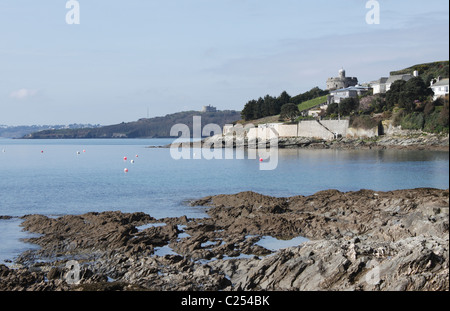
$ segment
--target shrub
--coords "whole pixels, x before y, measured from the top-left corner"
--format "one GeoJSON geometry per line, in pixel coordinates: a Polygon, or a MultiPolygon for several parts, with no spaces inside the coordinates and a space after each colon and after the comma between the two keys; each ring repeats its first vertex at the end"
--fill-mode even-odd
{"type": "Polygon", "coordinates": [[[441,125],[439,121],[440,113],[436,111],[427,116],[425,120],[424,127],[424,131],[428,132],[437,133],[442,131],[443,130],[443,126],[441,125]]]}
{"type": "Polygon", "coordinates": [[[367,115],[363,115],[359,116],[352,116],[350,119],[350,126],[354,128],[372,129],[378,125],[378,121],[375,119],[367,115]]]}
{"type": "Polygon", "coordinates": [[[419,130],[423,129],[425,121],[423,113],[418,113],[414,112],[406,115],[403,117],[400,123],[402,127],[402,129],[419,130]]]}

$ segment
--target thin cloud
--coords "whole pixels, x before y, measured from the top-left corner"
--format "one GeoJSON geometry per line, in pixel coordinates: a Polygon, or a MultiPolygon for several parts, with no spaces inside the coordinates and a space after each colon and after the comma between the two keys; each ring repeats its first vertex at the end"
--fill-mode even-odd
{"type": "Polygon", "coordinates": [[[10,98],[21,100],[23,100],[36,96],[38,93],[38,91],[39,90],[22,88],[22,89],[17,90],[10,93],[10,98]]]}

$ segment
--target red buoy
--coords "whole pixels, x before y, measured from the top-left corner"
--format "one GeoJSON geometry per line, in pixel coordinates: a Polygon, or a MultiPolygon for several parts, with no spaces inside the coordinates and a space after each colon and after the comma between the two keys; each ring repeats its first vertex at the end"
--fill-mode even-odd
{"type": "Polygon", "coordinates": [[[263,162],[263,158],[259,158],[261,159],[258,161],[263,162]]]}
{"type": "Polygon", "coordinates": [[[124,170],[125,173],[128,173],[128,169],[126,167],[124,170]]]}
{"type": "Polygon", "coordinates": [[[126,161],[127,161],[127,157],[124,157],[123,160],[126,161]]]}

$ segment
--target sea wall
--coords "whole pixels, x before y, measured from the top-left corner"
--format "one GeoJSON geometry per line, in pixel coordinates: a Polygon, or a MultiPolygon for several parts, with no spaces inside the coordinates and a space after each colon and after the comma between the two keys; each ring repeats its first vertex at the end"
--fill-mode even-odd
{"type": "Polygon", "coordinates": [[[252,139],[270,139],[276,132],[279,138],[293,138],[302,137],[316,139],[320,139],[330,141],[340,137],[352,139],[365,138],[373,138],[382,135],[389,137],[417,135],[422,134],[422,131],[402,130],[400,126],[394,126],[391,120],[384,120],[379,128],[378,126],[368,129],[350,127],[349,120],[307,120],[301,121],[297,124],[285,124],[279,123],[259,124],[258,126],[250,125],[243,126],[239,124],[237,125],[226,125],[223,129],[223,136],[235,135],[237,137],[252,139]]]}
{"type": "Polygon", "coordinates": [[[241,125],[226,125],[223,129],[223,135],[238,135],[236,136],[246,135],[248,139],[258,139],[256,138],[268,139],[274,133],[278,133],[278,137],[283,138],[304,137],[328,140],[332,140],[338,137],[346,137],[349,124],[349,120],[324,120],[320,121],[316,120],[305,120],[307,121],[302,121],[297,124],[285,124],[279,123],[261,124],[256,127],[251,125],[244,127],[241,125]]]}
{"type": "Polygon", "coordinates": [[[328,140],[331,140],[335,138],[335,137],[334,133],[330,131],[318,122],[316,121],[303,121],[299,123],[298,130],[298,136],[302,137],[317,138],[328,140]]]}
{"type": "Polygon", "coordinates": [[[349,126],[349,120],[324,120],[320,121],[314,120],[309,120],[307,121],[302,121],[299,123],[298,134],[299,137],[305,137],[318,138],[328,140],[334,139],[339,136],[345,137],[349,126]]]}

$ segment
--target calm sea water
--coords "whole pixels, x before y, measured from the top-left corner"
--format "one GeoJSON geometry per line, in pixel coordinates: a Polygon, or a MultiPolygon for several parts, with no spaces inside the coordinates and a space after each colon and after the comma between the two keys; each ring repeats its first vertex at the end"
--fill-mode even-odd
{"type": "MultiPolygon", "coordinates": [[[[364,150],[279,150],[278,167],[271,171],[259,171],[259,161],[246,157],[242,160],[173,160],[168,149],[145,148],[172,143],[170,139],[58,140],[18,140],[0,139],[0,215],[21,216],[35,213],[55,216],[67,214],[81,214],[86,212],[119,210],[123,212],[145,212],[156,218],[182,216],[205,217],[204,209],[186,205],[187,200],[223,193],[228,194],[249,190],[272,196],[309,195],[321,190],[332,189],[347,191],[366,189],[381,191],[422,187],[449,188],[449,153],[432,151],[364,150]],[[123,173],[126,167],[129,173],[123,173]]],[[[15,239],[22,237],[23,233],[12,232],[10,228],[17,227],[17,221],[0,220],[0,238],[3,245],[8,234],[15,239]]],[[[8,251],[0,247],[0,261],[8,251]]],[[[195,149],[191,152],[202,152],[195,149]]]]}

